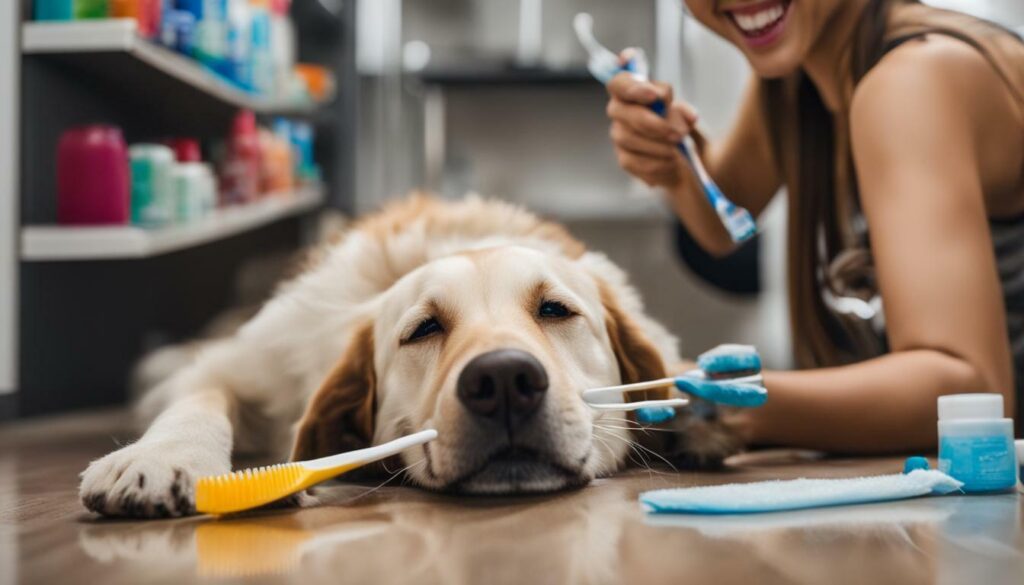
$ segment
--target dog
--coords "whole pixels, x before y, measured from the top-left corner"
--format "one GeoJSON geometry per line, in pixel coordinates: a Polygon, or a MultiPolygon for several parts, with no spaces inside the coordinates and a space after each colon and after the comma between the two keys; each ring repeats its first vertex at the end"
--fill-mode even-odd
{"type": "Polygon", "coordinates": [[[429,427],[439,431],[437,440],[400,454],[406,479],[422,488],[464,494],[540,493],[580,486],[620,469],[635,452],[689,466],[714,466],[741,447],[734,435],[713,418],[684,413],[658,433],[637,432],[638,425],[623,414],[595,415],[580,398],[583,389],[663,377],[680,362],[676,338],[649,316],[624,273],[601,253],[589,251],[564,228],[508,203],[473,196],[451,202],[416,193],[358,221],[338,238],[311,251],[297,275],[279,286],[272,298],[233,335],[203,343],[189,363],[147,391],[137,406],[138,418],[149,427],[139,440],[91,463],[81,476],[80,496],[86,508],[104,515],[149,518],[194,514],[194,481],[199,477],[229,472],[233,453],[282,454],[290,445],[292,460],[310,459],[380,443],[429,427]]]}

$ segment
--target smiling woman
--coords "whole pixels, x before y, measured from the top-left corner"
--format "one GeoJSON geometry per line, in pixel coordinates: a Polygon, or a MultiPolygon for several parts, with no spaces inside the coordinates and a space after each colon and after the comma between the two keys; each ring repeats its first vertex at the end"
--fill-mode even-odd
{"type": "MultiPolygon", "coordinates": [[[[754,74],[733,128],[720,142],[701,141],[707,171],[730,199],[756,214],[763,210],[781,186],[787,189],[789,210],[787,252],[791,321],[797,361],[804,371],[765,373],[771,399],[762,409],[726,414],[729,424],[752,442],[855,452],[921,450],[935,447],[936,397],[950,393],[995,392],[1003,395],[1008,412],[1020,411],[1024,386],[1024,290],[1019,282],[1024,254],[1024,41],[998,25],[904,0],[686,0],[693,17],[741,50],[754,74]]],[[[668,201],[695,241],[712,254],[728,254],[733,246],[674,144],[695,130],[696,114],[688,104],[676,101],[662,120],[647,109],[655,100],[672,101],[671,88],[620,75],[609,83],[611,134],[622,167],[647,183],[664,187],[668,201]]]]}

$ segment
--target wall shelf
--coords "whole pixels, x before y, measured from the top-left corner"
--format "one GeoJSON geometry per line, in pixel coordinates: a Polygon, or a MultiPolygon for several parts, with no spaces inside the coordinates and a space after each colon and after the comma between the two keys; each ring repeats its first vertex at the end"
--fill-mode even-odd
{"type": "MultiPolygon", "coordinates": [[[[97,54],[116,55],[118,61],[142,62],[153,75],[170,77],[228,105],[266,114],[303,114],[313,112],[318,105],[310,101],[291,101],[259,96],[243,91],[205,68],[194,60],[139,37],[135,19],[103,19],[61,22],[29,22],[22,25],[22,52],[27,55],[51,56],[70,61],[75,65],[100,73],[115,74],[124,68],[105,59],[102,67],[90,67],[89,57],[97,54]]],[[[144,85],[147,79],[133,79],[133,84],[144,85]]]]}
{"type": "Polygon", "coordinates": [[[489,66],[481,65],[452,68],[427,69],[416,74],[424,83],[431,84],[468,87],[473,86],[490,87],[496,85],[533,85],[531,86],[578,84],[591,85],[596,88],[604,88],[585,67],[573,67],[561,69],[544,68],[542,67],[532,68],[508,66],[489,66]]]}
{"type": "Polygon", "coordinates": [[[21,259],[25,261],[76,261],[144,258],[188,248],[222,239],[309,211],[320,206],[324,199],[324,188],[318,184],[300,188],[292,192],[273,194],[254,203],[220,209],[211,216],[191,223],[152,229],[146,229],[134,226],[71,226],[45,225],[23,226],[21,236],[21,259]]]}

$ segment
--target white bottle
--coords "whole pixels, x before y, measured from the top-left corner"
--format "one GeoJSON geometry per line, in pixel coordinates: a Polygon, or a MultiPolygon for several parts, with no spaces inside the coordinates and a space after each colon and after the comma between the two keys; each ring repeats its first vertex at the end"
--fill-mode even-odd
{"type": "Polygon", "coordinates": [[[231,77],[237,84],[247,89],[253,89],[253,76],[251,54],[252,50],[251,43],[252,12],[248,0],[229,0],[227,10],[227,58],[231,77]]]}
{"type": "Polygon", "coordinates": [[[274,83],[274,92],[279,96],[287,96],[291,93],[293,73],[297,58],[297,43],[294,25],[289,15],[291,0],[271,0],[271,36],[270,41],[274,83]]]}
{"type": "Polygon", "coordinates": [[[227,57],[227,0],[203,0],[203,6],[202,19],[196,23],[196,33],[195,48],[200,60],[213,67],[218,65],[227,57]]]}

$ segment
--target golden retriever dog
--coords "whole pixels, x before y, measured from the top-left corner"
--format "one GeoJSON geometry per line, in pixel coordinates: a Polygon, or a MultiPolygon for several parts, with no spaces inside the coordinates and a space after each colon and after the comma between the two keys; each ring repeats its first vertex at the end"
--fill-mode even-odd
{"type": "Polygon", "coordinates": [[[580,399],[583,389],[662,377],[679,362],[675,338],[648,316],[625,274],[602,254],[588,250],[562,228],[510,204],[473,197],[451,202],[416,194],[356,223],[335,241],[312,252],[299,274],[281,286],[261,310],[234,334],[205,344],[188,364],[146,392],[138,407],[141,421],[150,425],[139,440],[91,463],[82,474],[80,497],[87,508],[105,515],[144,517],[181,516],[194,512],[193,488],[196,478],[230,471],[232,452],[291,453],[292,459],[307,459],[381,443],[429,427],[439,431],[436,441],[403,452],[398,463],[411,483],[428,489],[470,494],[536,493],[578,486],[622,468],[632,450],[645,449],[673,463],[715,465],[738,448],[737,440],[712,419],[684,412],[658,433],[636,432],[638,425],[622,413],[595,414],[580,399]]]}

